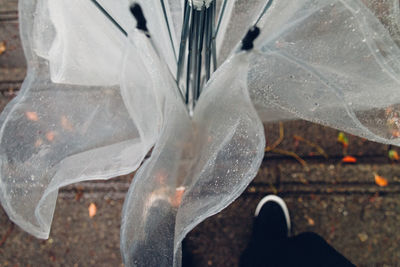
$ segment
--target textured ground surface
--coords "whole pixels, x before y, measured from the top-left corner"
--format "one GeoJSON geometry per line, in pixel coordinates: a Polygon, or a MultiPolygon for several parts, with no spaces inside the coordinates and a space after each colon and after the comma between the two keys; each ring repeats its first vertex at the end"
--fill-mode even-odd
{"type": "MultiPolygon", "coordinates": [[[[389,163],[387,156],[387,146],[369,142],[355,137],[349,136],[349,154],[356,156],[359,163],[351,165],[345,165],[340,162],[343,155],[341,146],[336,142],[338,131],[302,121],[284,123],[285,137],[279,148],[294,151],[308,162],[308,170],[289,157],[276,154],[267,154],[259,174],[243,195],[224,211],[202,223],[189,234],[187,245],[189,250],[195,260],[196,266],[236,266],[240,254],[246,245],[251,232],[252,214],[258,201],[267,193],[279,193],[287,202],[291,213],[294,234],[304,231],[314,231],[318,233],[356,264],[360,266],[398,266],[400,262],[400,165],[389,163]],[[299,135],[320,145],[329,156],[329,160],[315,155],[315,149],[302,143],[296,144],[292,135],[299,135]],[[387,187],[380,187],[375,184],[374,177],[375,173],[385,177],[389,183],[387,187]]],[[[45,241],[36,239],[23,232],[9,221],[4,212],[0,208],[0,266],[122,266],[119,248],[119,233],[121,209],[124,197],[132,177],[128,176],[105,182],[82,183],[63,189],[59,196],[50,239],[45,241]],[[89,218],[88,209],[91,202],[97,206],[97,214],[93,218],[89,218]]],[[[17,0],[0,0],[0,43],[5,42],[6,50],[0,57],[0,109],[15,96],[25,75],[25,62],[18,36],[18,25],[16,7],[17,0]]],[[[267,141],[271,143],[278,137],[279,126],[275,124],[266,125],[267,141]]]]}

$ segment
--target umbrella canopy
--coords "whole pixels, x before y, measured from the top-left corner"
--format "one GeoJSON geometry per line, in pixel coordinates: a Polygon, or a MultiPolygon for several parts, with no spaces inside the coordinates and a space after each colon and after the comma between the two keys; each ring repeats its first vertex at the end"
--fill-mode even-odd
{"type": "Polygon", "coordinates": [[[80,181],[110,178],[135,171],[142,164],[134,178],[124,204],[121,234],[121,247],[125,264],[129,266],[180,266],[181,242],[187,233],[204,219],[220,211],[237,198],[255,176],[263,158],[265,143],[262,122],[299,118],[326,125],[379,142],[399,145],[400,127],[400,49],[399,1],[355,0],[244,1],[218,1],[138,0],[143,12],[134,8],[129,1],[93,0],[19,0],[21,35],[28,64],[28,73],[18,96],[6,107],[0,118],[0,200],[9,217],[26,231],[40,238],[48,238],[59,187],[80,181]],[[143,162],[150,150],[152,155],[143,162]]]}

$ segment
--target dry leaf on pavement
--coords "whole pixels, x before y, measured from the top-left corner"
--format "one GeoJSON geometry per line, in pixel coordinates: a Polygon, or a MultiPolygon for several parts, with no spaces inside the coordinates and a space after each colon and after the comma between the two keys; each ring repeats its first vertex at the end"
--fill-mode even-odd
{"type": "Polygon", "coordinates": [[[92,218],[96,215],[97,211],[97,208],[95,204],[93,203],[92,202],[89,206],[88,210],[89,212],[89,217],[92,218]]]}
{"type": "Polygon", "coordinates": [[[355,157],[351,156],[345,156],[344,158],[343,156],[342,162],[345,163],[356,163],[357,161],[357,159],[355,157]]]}
{"type": "Polygon", "coordinates": [[[0,55],[4,53],[6,50],[6,44],[3,40],[3,42],[0,42],[0,55]]]}
{"type": "Polygon", "coordinates": [[[387,179],[382,176],[378,175],[379,174],[374,174],[375,178],[375,182],[378,186],[383,187],[387,186],[388,184],[388,183],[387,179]]]}

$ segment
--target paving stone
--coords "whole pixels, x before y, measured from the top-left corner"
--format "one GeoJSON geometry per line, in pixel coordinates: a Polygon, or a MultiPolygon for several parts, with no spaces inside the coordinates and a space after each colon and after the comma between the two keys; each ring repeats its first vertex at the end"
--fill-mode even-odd
{"type": "Polygon", "coordinates": [[[0,16],[2,13],[6,13],[17,12],[18,2],[18,0],[0,0],[0,16]]]}
{"type": "MultiPolygon", "coordinates": [[[[121,259],[119,247],[119,235],[121,211],[123,200],[114,200],[105,198],[106,193],[92,195],[85,193],[78,202],[73,194],[69,198],[65,196],[58,198],[54,219],[49,240],[40,240],[33,237],[24,232],[15,226],[11,233],[5,242],[0,248],[0,266],[29,266],[33,267],[50,266],[121,266],[121,259]],[[88,206],[93,202],[97,207],[97,213],[95,217],[91,219],[88,213],[88,206]]],[[[8,230],[11,224],[8,220],[5,214],[1,210],[0,217],[0,236],[3,237],[8,230]]]]}
{"type": "Polygon", "coordinates": [[[12,224],[3,210],[0,208],[0,241],[12,226],[12,232],[0,248],[0,267],[7,266],[103,266],[120,266],[122,262],[119,247],[119,234],[122,205],[133,175],[126,175],[105,182],[101,181],[83,182],[65,187],[60,190],[49,240],[40,240],[31,236],[12,224]],[[96,216],[91,219],[88,212],[89,203],[94,203],[97,207],[96,216]]]}
{"type": "MultiPolygon", "coordinates": [[[[320,176],[316,174],[331,169],[340,173],[355,172],[357,168],[368,173],[372,166],[327,166],[320,164],[311,167],[310,179],[315,183],[305,184],[295,175],[291,181],[290,171],[302,173],[301,167],[293,164],[284,168],[277,166],[275,175],[280,176],[281,181],[279,185],[275,184],[282,193],[290,209],[293,223],[293,233],[297,234],[304,231],[315,231],[355,263],[361,266],[368,264],[387,264],[391,266],[400,261],[400,209],[399,186],[396,194],[385,194],[385,188],[378,187],[371,182],[353,183],[339,183],[346,194],[340,194],[340,191],[318,194],[318,190],[332,186],[330,179],[335,176],[332,171],[329,176],[320,176]],[[290,192],[294,185],[305,187],[306,191],[295,188],[290,192]],[[369,185],[370,191],[365,191],[365,186],[369,185]]],[[[119,266],[121,262],[119,251],[119,238],[120,214],[124,196],[129,186],[132,176],[126,176],[105,182],[86,182],[64,188],[60,192],[52,229],[49,241],[37,240],[15,227],[6,241],[0,248],[0,266],[14,266],[14,264],[36,266],[101,266],[119,266]],[[93,219],[88,218],[88,207],[93,201],[99,210],[93,219]]],[[[197,227],[189,234],[186,245],[195,262],[195,266],[236,266],[240,254],[246,246],[251,232],[252,216],[257,202],[266,194],[273,193],[273,184],[269,183],[272,175],[264,165],[260,170],[258,178],[249,187],[246,192],[224,211],[208,219],[197,227]]],[[[11,225],[3,212],[0,216],[0,237],[3,237],[11,225]]],[[[387,170],[387,176],[398,173],[398,166],[377,166],[378,170],[387,170]]],[[[388,188],[395,187],[392,183],[388,188]]]]}
{"type": "Polygon", "coordinates": [[[256,177],[254,178],[253,183],[254,184],[275,184],[277,181],[278,172],[281,170],[278,167],[277,169],[277,165],[272,165],[262,164],[262,165],[259,170],[256,177]]]}

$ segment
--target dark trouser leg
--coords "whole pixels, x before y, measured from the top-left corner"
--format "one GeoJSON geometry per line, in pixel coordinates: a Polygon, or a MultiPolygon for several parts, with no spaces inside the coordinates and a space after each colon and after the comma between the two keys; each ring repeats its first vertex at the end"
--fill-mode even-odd
{"type": "Polygon", "coordinates": [[[315,233],[304,233],[294,237],[262,243],[255,244],[255,243],[250,244],[241,257],[241,267],[260,266],[308,266],[306,267],[315,266],[355,266],[332,247],[321,237],[315,233]]]}

